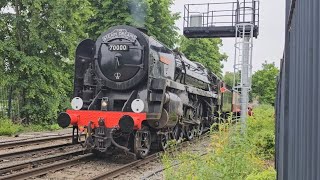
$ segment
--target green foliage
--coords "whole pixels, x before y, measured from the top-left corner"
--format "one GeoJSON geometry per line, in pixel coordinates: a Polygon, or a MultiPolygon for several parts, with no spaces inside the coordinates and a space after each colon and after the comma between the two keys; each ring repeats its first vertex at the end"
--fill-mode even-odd
{"type": "Polygon", "coordinates": [[[74,59],[74,52],[77,44],[85,35],[84,31],[85,23],[92,14],[90,7],[90,3],[86,0],[63,0],[59,1],[43,0],[10,0],[5,5],[11,5],[15,11],[14,14],[1,14],[6,18],[0,19],[0,68],[5,69],[6,84],[13,85],[15,89],[19,90],[21,97],[22,117],[26,118],[26,122],[53,122],[56,117],[58,112],[67,107],[72,88],[72,75],[73,71],[70,63],[70,59],[74,59]]]}
{"type": "Polygon", "coordinates": [[[248,118],[248,137],[250,137],[250,139],[251,143],[255,145],[255,152],[260,158],[269,160],[273,160],[275,152],[275,134],[274,132],[275,128],[274,113],[274,109],[269,105],[262,105],[258,107],[260,108],[255,108],[254,111],[254,116],[248,118]]]}
{"type": "Polygon", "coordinates": [[[276,171],[272,168],[270,168],[262,172],[255,174],[251,174],[245,179],[248,180],[275,180],[276,178],[276,171]]]}
{"type": "Polygon", "coordinates": [[[31,125],[23,126],[22,125],[20,132],[36,132],[49,131],[53,131],[60,130],[61,129],[58,124],[29,124],[31,125]]]}
{"type": "Polygon", "coordinates": [[[234,73],[232,72],[226,72],[223,78],[224,81],[228,86],[233,87],[234,79],[234,73]]]}
{"type": "Polygon", "coordinates": [[[160,41],[164,43],[169,47],[173,47],[177,40],[178,33],[176,32],[177,28],[175,25],[175,21],[179,18],[179,14],[173,14],[170,10],[170,5],[174,2],[171,0],[118,0],[108,0],[102,1],[90,0],[94,11],[94,16],[89,20],[88,27],[89,36],[95,40],[101,33],[105,31],[112,26],[125,24],[126,25],[130,25],[138,27],[147,28],[150,34],[155,37],[160,41]]]}
{"type": "Polygon", "coordinates": [[[223,66],[222,61],[224,61],[228,58],[226,54],[221,54],[219,50],[220,46],[222,46],[222,40],[220,39],[188,39],[184,37],[181,37],[179,42],[180,48],[179,50],[183,53],[184,53],[187,58],[193,61],[196,61],[201,63],[206,67],[219,76],[222,77],[222,70],[223,66]]]}
{"type": "Polygon", "coordinates": [[[175,25],[175,21],[179,19],[180,17],[178,13],[173,13],[170,11],[170,7],[173,3],[173,0],[147,0],[148,3],[150,8],[148,12],[148,17],[145,25],[150,32],[151,35],[155,37],[161,42],[165,44],[170,48],[174,47],[178,40],[178,31],[177,33],[178,28],[175,25]]]}
{"type": "Polygon", "coordinates": [[[269,63],[265,62],[262,66],[262,70],[260,70],[254,73],[252,79],[252,93],[253,97],[257,97],[258,98],[260,103],[274,104],[276,92],[276,78],[279,73],[279,69],[276,67],[274,63],[267,64],[269,63]]]}
{"type": "Polygon", "coordinates": [[[93,9],[94,15],[89,20],[87,30],[89,34],[89,37],[96,39],[101,33],[105,31],[112,26],[124,24],[130,24],[133,20],[130,14],[129,4],[129,0],[107,0],[101,1],[93,0],[89,0],[93,9]]]}
{"type": "MultiPolygon", "coordinates": [[[[193,152],[184,152],[177,155],[164,154],[163,162],[166,169],[164,173],[166,179],[191,179],[195,180],[200,179],[208,180],[213,179],[221,180],[240,179],[244,179],[253,180],[251,179],[271,180],[276,179],[274,168],[270,166],[270,161],[265,161],[267,155],[269,155],[271,147],[269,147],[272,143],[267,146],[257,143],[258,137],[269,137],[269,135],[264,136],[264,132],[259,132],[263,129],[273,132],[270,128],[274,128],[274,120],[271,120],[274,112],[272,107],[264,105],[255,109],[255,117],[249,120],[247,132],[246,134],[240,134],[239,125],[223,124],[219,126],[219,131],[211,134],[211,145],[208,149],[207,154],[203,156],[193,152]]],[[[270,157],[267,159],[274,159],[270,157]]],[[[274,149],[274,143],[272,148],[274,149]]]]}
{"type": "Polygon", "coordinates": [[[54,123],[56,124],[51,124],[47,126],[47,129],[51,131],[54,131],[62,129],[61,128],[58,124],[54,123]]]}
{"type": "Polygon", "coordinates": [[[4,135],[11,136],[15,134],[21,130],[22,128],[22,126],[20,125],[14,124],[11,120],[7,119],[0,119],[0,135],[4,135]]]}
{"type": "Polygon", "coordinates": [[[7,136],[11,136],[19,133],[26,132],[33,132],[50,131],[54,131],[59,130],[61,129],[58,124],[37,124],[25,125],[19,124],[12,122],[12,120],[0,118],[0,136],[4,136],[3,135],[7,136]]]}

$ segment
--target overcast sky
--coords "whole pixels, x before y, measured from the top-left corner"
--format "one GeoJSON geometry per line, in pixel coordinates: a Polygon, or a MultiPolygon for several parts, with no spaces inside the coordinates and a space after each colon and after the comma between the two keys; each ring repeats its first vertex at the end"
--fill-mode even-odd
{"type": "MultiPolygon", "coordinates": [[[[285,0],[260,0],[260,34],[257,39],[254,39],[253,60],[253,71],[261,70],[261,64],[266,60],[269,62],[275,62],[278,67],[283,54],[284,44],[284,33],[285,0]]],[[[180,29],[180,33],[182,34],[183,26],[183,16],[184,4],[196,3],[229,2],[233,0],[175,0],[172,9],[173,12],[181,12],[181,18],[176,23],[180,29]]],[[[229,56],[228,62],[224,63],[224,72],[229,71],[233,71],[234,53],[234,38],[224,38],[223,41],[223,47],[220,49],[224,52],[229,56]]]]}

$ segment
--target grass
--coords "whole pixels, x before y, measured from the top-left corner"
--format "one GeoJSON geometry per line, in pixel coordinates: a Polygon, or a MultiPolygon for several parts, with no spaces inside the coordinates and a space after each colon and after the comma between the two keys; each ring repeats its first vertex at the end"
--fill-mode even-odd
{"type": "Polygon", "coordinates": [[[4,135],[9,136],[13,135],[17,133],[21,130],[22,126],[20,125],[14,124],[11,120],[5,119],[0,119],[0,135],[4,135]]]}
{"type": "Polygon", "coordinates": [[[245,134],[242,134],[238,125],[225,124],[219,125],[219,130],[211,133],[211,145],[208,147],[206,155],[202,156],[196,153],[184,152],[174,156],[169,154],[165,154],[162,159],[164,165],[166,169],[164,172],[165,178],[170,180],[172,179],[195,180],[200,179],[209,180],[213,179],[222,180],[271,180],[276,179],[276,174],[273,166],[274,156],[274,120],[273,116],[274,112],[272,107],[268,106],[260,106],[254,110],[254,117],[250,117],[247,123],[247,130],[245,134]]]}
{"type": "Polygon", "coordinates": [[[49,124],[39,125],[34,124],[28,125],[16,124],[11,121],[12,120],[6,119],[0,119],[0,135],[3,136],[11,136],[15,135],[19,133],[28,132],[34,132],[49,131],[53,131],[61,129],[57,124],[47,125],[49,124]]]}

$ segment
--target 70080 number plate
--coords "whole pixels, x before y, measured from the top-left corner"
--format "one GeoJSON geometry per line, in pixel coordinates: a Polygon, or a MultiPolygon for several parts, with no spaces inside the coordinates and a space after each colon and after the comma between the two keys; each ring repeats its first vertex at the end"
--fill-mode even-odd
{"type": "Polygon", "coordinates": [[[109,45],[109,50],[112,51],[129,51],[129,46],[128,45],[120,44],[117,44],[113,45],[109,45]]]}

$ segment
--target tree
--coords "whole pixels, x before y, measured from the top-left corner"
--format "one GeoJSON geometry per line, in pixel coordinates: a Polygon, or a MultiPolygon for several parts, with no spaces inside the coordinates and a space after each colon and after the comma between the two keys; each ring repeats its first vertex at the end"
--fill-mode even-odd
{"type": "Polygon", "coordinates": [[[223,53],[221,53],[219,49],[222,44],[222,40],[220,39],[203,39],[199,38],[193,39],[188,39],[184,37],[180,37],[180,44],[179,42],[180,47],[179,50],[183,53],[184,53],[187,58],[193,61],[196,61],[201,63],[206,67],[219,76],[222,77],[222,70],[223,66],[222,61],[224,61],[227,59],[227,55],[223,53]]]}
{"type": "Polygon", "coordinates": [[[93,39],[97,39],[100,35],[101,33],[105,31],[112,26],[119,25],[125,25],[130,24],[133,20],[130,14],[129,4],[129,0],[102,0],[104,1],[98,0],[89,0],[91,4],[94,14],[89,20],[87,24],[88,25],[87,32],[89,33],[89,37],[93,39]]]}
{"type": "Polygon", "coordinates": [[[223,79],[226,84],[231,87],[233,87],[234,79],[234,73],[232,72],[226,72],[223,79]]]}
{"type": "Polygon", "coordinates": [[[147,29],[149,30],[151,35],[155,37],[160,41],[167,45],[169,48],[173,48],[177,43],[179,39],[177,30],[179,29],[175,26],[175,21],[179,19],[180,17],[178,13],[173,13],[170,11],[170,7],[173,3],[173,0],[147,0],[150,8],[148,12],[148,17],[146,25],[147,29]]]}
{"type": "Polygon", "coordinates": [[[252,96],[258,98],[259,102],[262,103],[273,104],[275,100],[276,92],[276,78],[279,73],[279,69],[276,67],[274,63],[268,63],[266,62],[262,64],[262,70],[255,72],[252,78],[252,96]]]}
{"type": "Polygon", "coordinates": [[[74,59],[74,54],[75,48],[80,39],[85,37],[84,27],[87,20],[92,14],[87,0],[63,0],[59,1],[45,0],[8,0],[0,4],[1,7],[9,6],[13,9],[14,13],[2,13],[0,20],[0,58],[1,64],[6,64],[7,71],[5,71],[6,76],[11,78],[6,80],[6,84],[14,86],[19,92],[21,96],[21,110],[22,116],[29,122],[53,122],[59,112],[68,106],[69,102],[69,98],[72,88],[72,64],[70,59],[74,59]]]}
{"type": "Polygon", "coordinates": [[[92,7],[94,11],[94,15],[89,21],[87,30],[89,35],[92,39],[96,39],[101,33],[105,31],[112,26],[119,25],[130,25],[142,28],[146,28],[149,32],[149,34],[155,37],[160,41],[172,48],[177,41],[178,34],[176,30],[175,22],[179,17],[179,15],[171,13],[170,8],[173,1],[171,0],[103,0],[105,1],[90,0],[92,7]]]}

